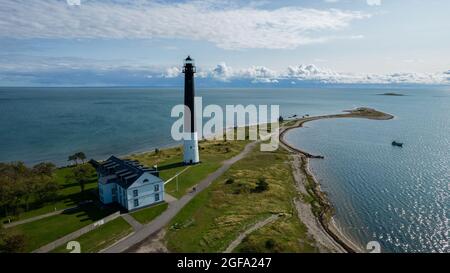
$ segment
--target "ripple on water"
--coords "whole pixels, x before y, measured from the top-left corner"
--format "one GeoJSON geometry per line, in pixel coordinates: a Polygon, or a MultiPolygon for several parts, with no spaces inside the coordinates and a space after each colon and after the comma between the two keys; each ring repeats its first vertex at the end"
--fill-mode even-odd
{"type": "MultiPolygon", "coordinates": [[[[444,121],[426,122],[425,115],[410,116],[399,109],[397,115],[402,116],[401,121],[335,120],[322,120],[309,123],[307,128],[301,128],[290,131],[286,136],[287,140],[298,148],[325,155],[326,160],[311,160],[311,168],[328,194],[336,210],[336,220],[345,233],[363,245],[374,239],[379,241],[386,252],[448,252],[449,226],[448,219],[450,207],[449,199],[450,165],[450,125],[444,121]],[[391,146],[390,141],[398,138],[405,141],[405,147],[401,150],[391,146]]],[[[445,119],[444,115],[433,115],[437,119],[445,119]]]]}

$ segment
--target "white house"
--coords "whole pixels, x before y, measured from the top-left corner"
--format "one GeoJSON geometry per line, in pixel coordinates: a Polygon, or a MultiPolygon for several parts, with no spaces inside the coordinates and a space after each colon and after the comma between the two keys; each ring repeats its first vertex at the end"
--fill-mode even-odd
{"type": "Polygon", "coordinates": [[[96,168],[99,179],[98,184],[100,201],[105,204],[117,203],[129,211],[135,210],[144,207],[164,201],[164,181],[160,178],[157,170],[144,167],[137,161],[123,160],[111,155],[109,159],[101,163],[93,160],[90,163],[96,168]]]}

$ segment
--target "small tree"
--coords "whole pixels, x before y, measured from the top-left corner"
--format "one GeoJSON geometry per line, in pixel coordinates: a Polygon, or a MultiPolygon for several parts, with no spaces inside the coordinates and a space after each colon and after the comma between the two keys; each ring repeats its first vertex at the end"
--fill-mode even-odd
{"type": "Polygon", "coordinates": [[[78,159],[76,155],[71,155],[68,157],[68,161],[73,161],[75,165],[79,165],[78,164],[77,158],[78,159]]]}
{"type": "Polygon", "coordinates": [[[225,184],[233,184],[234,182],[234,178],[228,178],[225,182],[225,184]]]}
{"type": "Polygon", "coordinates": [[[36,179],[35,186],[35,193],[37,198],[41,203],[55,200],[58,195],[59,185],[53,178],[54,177],[45,176],[43,177],[39,177],[36,179]]]}
{"type": "Polygon", "coordinates": [[[284,119],[281,115],[278,120],[280,124],[281,123],[285,120],[284,119]]]}
{"type": "Polygon", "coordinates": [[[85,165],[82,165],[78,166],[73,170],[73,174],[70,177],[78,183],[81,189],[81,192],[84,193],[85,189],[85,184],[89,182],[91,178],[91,176],[94,170],[89,164],[85,165]]]}
{"type": "Polygon", "coordinates": [[[87,157],[86,157],[85,153],[81,152],[79,152],[75,154],[75,157],[80,160],[84,163],[87,157]]]}
{"type": "Polygon", "coordinates": [[[275,240],[271,239],[268,239],[265,243],[265,245],[266,249],[271,250],[273,250],[276,245],[276,244],[275,240]]]}
{"type": "Polygon", "coordinates": [[[52,163],[40,163],[36,165],[35,165],[32,170],[33,174],[41,176],[52,176],[54,171],[55,171],[56,166],[52,163]]]}
{"type": "Polygon", "coordinates": [[[24,235],[22,234],[16,233],[12,233],[2,228],[4,227],[0,227],[0,253],[17,253],[24,252],[24,251],[26,244],[26,239],[24,235]]]}

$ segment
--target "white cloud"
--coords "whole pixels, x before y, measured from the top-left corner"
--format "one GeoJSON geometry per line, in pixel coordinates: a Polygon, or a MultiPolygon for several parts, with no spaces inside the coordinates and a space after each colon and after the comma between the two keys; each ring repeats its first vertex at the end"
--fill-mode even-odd
{"type": "Polygon", "coordinates": [[[239,71],[238,76],[238,77],[255,79],[266,79],[262,81],[266,81],[269,79],[273,79],[277,77],[277,73],[275,71],[263,66],[252,66],[252,67],[245,69],[239,71]]]}
{"type": "MultiPolygon", "coordinates": [[[[364,73],[353,73],[341,72],[311,64],[290,65],[285,69],[277,71],[263,66],[252,66],[245,68],[234,68],[223,62],[211,68],[198,68],[196,76],[204,81],[217,81],[231,84],[235,81],[242,81],[250,83],[270,83],[274,84],[284,82],[290,85],[299,84],[306,82],[344,84],[450,84],[450,70],[436,73],[422,73],[408,72],[384,74],[364,73]]],[[[135,79],[134,75],[150,81],[163,82],[182,77],[181,66],[164,67],[143,65],[134,63],[131,65],[125,62],[115,61],[106,61],[89,59],[73,58],[38,57],[15,55],[0,55],[0,76],[21,76],[30,77],[39,81],[41,77],[46,76],[50,85],[54,80],[63,81],[58,75],[63,72],[69,79],[78,73],[82,73],[91,80],[96,79],[96,75],[113,75],[106,80],[113,81],[118,77],[130,80],[132,84],[135,79]]],[[[84,85],[89,85],[89,81],[85,78],[80,78],[84,85]]]]}
{"type": "Polygon", "coordinates": [[[181,72],[182,74],[181,68],[177,67],[174,66],[174,67],[167,68],[163,77],[170,78],[175,78],[181,75],[181,72]]]}
{"type": "Polygon", "coordinates": [[[350,25],[353,21],[367,18],[371,15],[357,11],[344,11],[336,9],[324,10],[295,7],[287,7],[270,10],[264,9],[256,5],[239,6],[215,1],[197,1],[171,4],[151,1],[131,1],[93,0],[84,2],[79,6],[68,6],[66,1],[48,0],[3,0],[0,10],[0,37],[31,38],[179,38],[208,41],[223,49],[264,48],[295,48],[301,45],[324,42],[333,39],[350,37],[340,37],[333,33],[350,25]]]}
{"type": "Polygon", "coordinates": [[[380,6],[381,4],[381,0],[368,0],[366,1],[369,6],[380,6]]]}
{"type": "Polygon", "coordinates": [[[407,72],[403,73],[381,74],[351,73],[347,73],[339,72],[328,69],[323,69],[311,64],[307,65],[289,66],[287,72],[281,76],[281,78],[290,79],[294,79],[302,81],[316,81],[325,83],[352,84],[397,84],[401,83],[414,84],[450,84],[450,79],[446,77],[445,72],[441,73],[421,73],[407,72]]]}
{"type": "Polygon", "coordinates": [[[277,82],[277,78],[278,74],[275,71],[263,66],[252,66],[248,68],[240,69],[234,69],[226,64],[227,63],[222,62],[212,69],[204,71],[203,72],[206,77],[210,76],[215,79],[226,82],[238,79],[248,79],[253,81],[251,82],[263,82],[267,83],[272,82],[277,82]]]}
{"type": "Polygon", "coordinates": [[[402,83],[409,84],[450,84],[450,71],[439,73],[416,73],[412,72],[385,74],[351,73],[340,72],[329,69],[319,67],[313,64],[302,64],[293,66],[289,66],[283,71],[276,71],[263,66],[252,66],[247,68],[235,69],[223,62],[211,69],[202,70],[202,78],[210,78],[226,82],[231,82],[234,80],[248,80],[253,83],[277,83],[286,80],[293,84],[300,82],[313,82],[324,83],[347,84],[398,84],[402,83]]]}
{"type": "Polygon", "coordinates": [[[232,68],[227,66],[224,62],[221,63],[216,66],[216,67],[211,70],[211,73],[212,77],[218,79],[222,81],[227,81],[233,76],[233,72],[232,68]]]}

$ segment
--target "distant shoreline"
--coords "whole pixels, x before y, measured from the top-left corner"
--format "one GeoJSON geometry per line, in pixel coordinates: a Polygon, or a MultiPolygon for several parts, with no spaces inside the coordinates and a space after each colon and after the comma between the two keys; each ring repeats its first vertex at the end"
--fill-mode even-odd
{"type": "Polygon", "coordinates": [[[301,155],[303,164],[302,164],[301,169],[307,177],[302,181],[295,181],[298,183],[302,183],[306,185],[308,181],[312,181],[314,197],[318,200],[320,211],[316,216],[318,221],[325,232],[342,248],[347,252],[362,252],[363,249],[344,235],[337,226],[333,218],[333,208],[325,193],[321,191],[320,184],[314,174],[310,171],[309,164],[309,158],[324,158],[318,155],[314,155],[294,147],[285,140],[285,134],[290,130],[303,127],[305,123],[317,120],[335,118],[362,118],[374,120],[389,120],[395,118],[392,115],[375,110],[371,108],[358,108],[354,110],[346,110],[347,113],[341,114],[330,115],[310,117],[305,117],[288,121],[287,123],[293,123],[293,124],[283,127],[280,134],[280,141],[285,148],[292,153],[301,155]]]}
{"type": "Polygon", "coordinates": [[[390,92],[386,93],[379,94],[377,95],[384,96],[406,96],[405,94],[390,92]]]}

